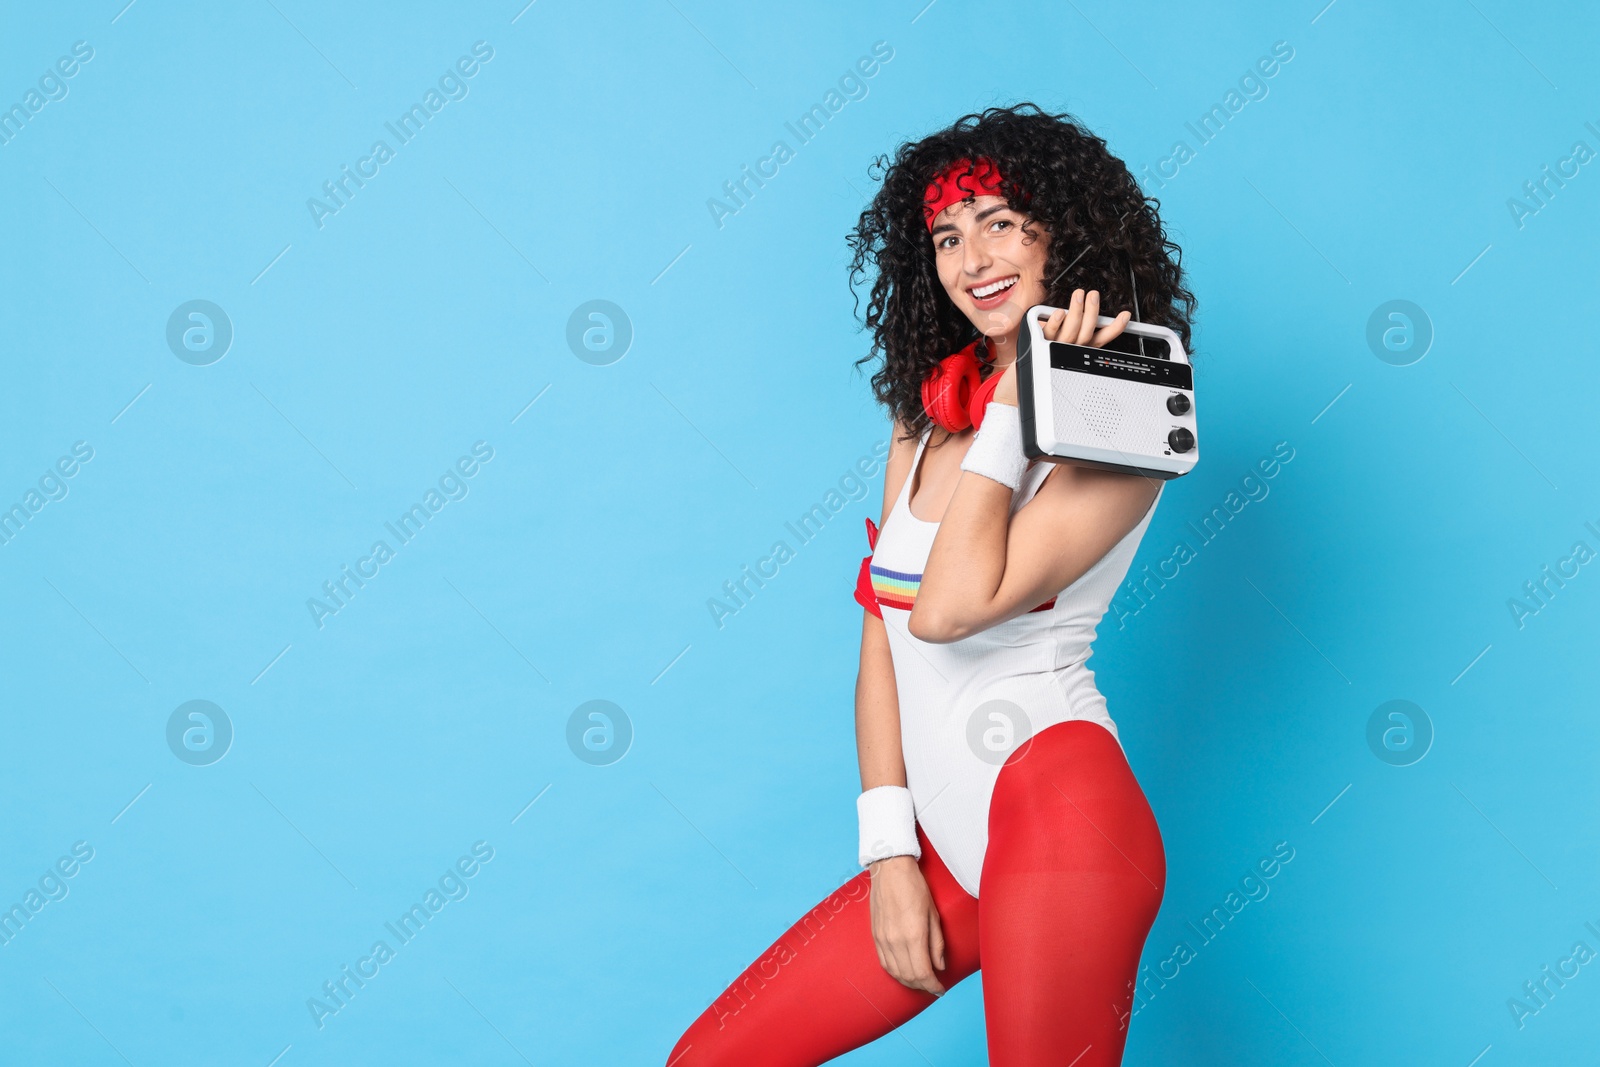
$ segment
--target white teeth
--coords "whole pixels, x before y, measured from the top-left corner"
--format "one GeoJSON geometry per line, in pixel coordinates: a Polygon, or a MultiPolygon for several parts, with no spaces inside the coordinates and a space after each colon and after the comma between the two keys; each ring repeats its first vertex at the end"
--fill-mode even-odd
{"type": "Polygon", "coordinates": [[[972,290],[973,295],[978,298],[986,298],[1014,285],[1018,279],[1017,275],[1013,277],[972,290]]]}

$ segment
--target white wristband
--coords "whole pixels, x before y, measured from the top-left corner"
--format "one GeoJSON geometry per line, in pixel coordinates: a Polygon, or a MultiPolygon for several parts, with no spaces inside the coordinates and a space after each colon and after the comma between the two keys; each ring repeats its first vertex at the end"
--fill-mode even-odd
{"type": "Polygon", "coordinates": [[[858,796],[857,803],[859,830],[859,862],[864,868],[875,860],[901,855],[909,855],[920,859],[921,853],[915,830],[915,819],[911,793],[906,787],[886,785],[868,789],[858,796]]]}
{"type": "Polygon", "coordinates": [[[986,406],[982,425],[960,465],[962,470],[973,472],[1005,485],[1014,490],[1019,487],[1030,461],[1023,451],[1020,411],[1017,406],[991,401],[986,406]]]}

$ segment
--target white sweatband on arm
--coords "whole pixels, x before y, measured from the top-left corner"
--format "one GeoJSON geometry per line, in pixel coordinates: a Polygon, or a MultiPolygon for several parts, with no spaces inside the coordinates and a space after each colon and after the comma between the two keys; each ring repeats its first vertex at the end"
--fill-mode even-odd
{"type": "Polygon", "coordinates": [[[884,785],[865,790],[857,798],[859,829],[859,863],[865,868],[876,860],[901,855],[921,858],[920,846],[916,838],[914,810],[910,790],[903,786],[884,785]]]}
{"type": "Polygon", "coordinates": [[[959,467],[964,471],[973,472],[1000,483],[1014,490],[1018,488],[1030,461],[1023,451],[1020,411],[1017,406],[990,401],[986,406],[982,425],[959,467]]]}

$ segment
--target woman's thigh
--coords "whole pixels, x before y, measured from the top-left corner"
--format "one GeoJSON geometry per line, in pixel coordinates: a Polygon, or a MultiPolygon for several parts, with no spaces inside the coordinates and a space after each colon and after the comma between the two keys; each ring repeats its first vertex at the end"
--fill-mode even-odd
{"type": "Polygon", "coordinates": [[[988,844],[980,884],[980,922],[986,1018],[992,1067],[1074,1063],[1078,1067],[1120,1064],[1139,957],[1163,896],[1166,860],[1156,820],[1115,738],[1097,722],[1074,720],[1047,727],[1010,758],[1000,772],[991,801],[988,844]]]}
{"type": "MultiPolygon", "coordinates": [[[[686,1031],[668,1058],[669,1067],[710,1067],[717,1064],[744,1067],[812,1067],[874,1040],[911,1018],[938,998],[906,987],[885,973],[878,960],[871,932],[869,875],[864,871],[836,890],[798,920],[733,982],[686,1031]]],[[[958,885],[919,828],[918,835],[923,854],[919,864],[930,889],[946,941],[946,970],[937,973],[947,989],[974,972],[978,965],[977,901],[958,885]]]]}

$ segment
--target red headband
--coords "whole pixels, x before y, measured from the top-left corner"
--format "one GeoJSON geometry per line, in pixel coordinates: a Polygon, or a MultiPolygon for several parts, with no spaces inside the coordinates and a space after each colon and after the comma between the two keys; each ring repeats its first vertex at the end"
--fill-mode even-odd
{"type": "Polygon", "coordinates": [[[980,156],[977,161],[965,158],[955,161],[928,186],[925,195],[924,212],[926,224],[931,233],[935,217],[944,209],[969,197],[988,195],[1003,196],[1001,175],[991,160],[980,156]]]}

